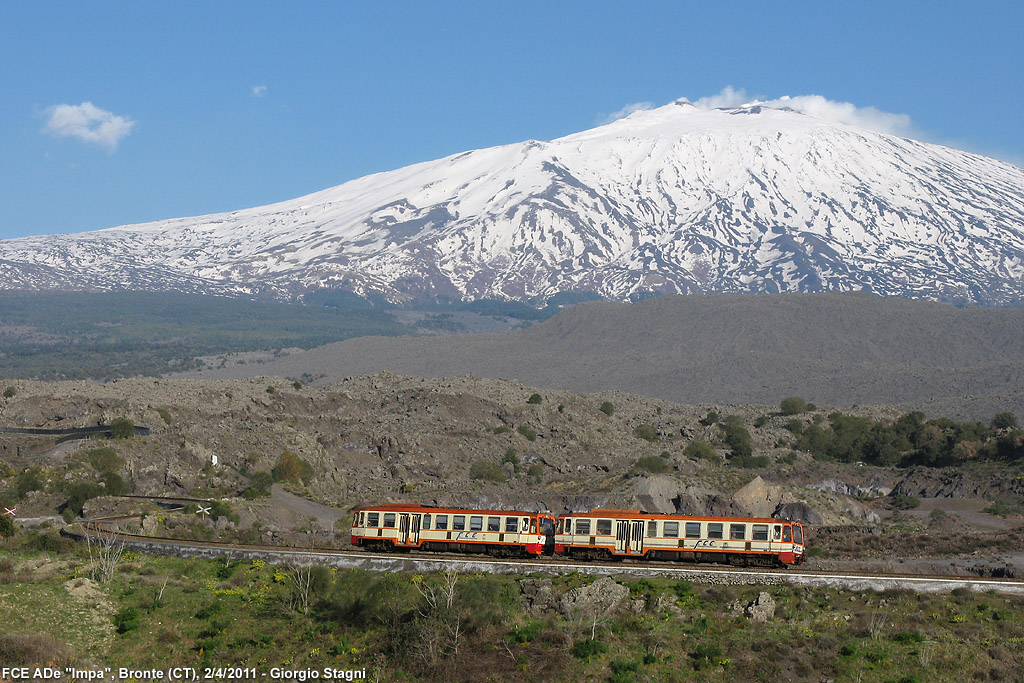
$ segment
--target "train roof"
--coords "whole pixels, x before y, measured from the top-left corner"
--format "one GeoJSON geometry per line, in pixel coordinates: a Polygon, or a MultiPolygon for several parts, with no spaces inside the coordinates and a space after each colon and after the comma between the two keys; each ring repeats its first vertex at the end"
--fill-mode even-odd
{"type": "Polygon", "coordinates": [[[774,524],[792,522],[792,520],[774,518],[752,517],[741,517],[735,516],[725,517],[698,515],[692,515],[653,513],[637,510],[613,509],[604,509],[599,508],[588,511],[567,513],[561,517],[619,518],[629,518],[663,520],[698,521],[762,523],[774,524]]]}
{"type": "Polygon", "coordinates": [[[551,512],[533,512],[517,510],[472,509],[449,507],[440,507],[424,505],[392,503],[359,506],[353,511],[416,512],[434,514],[438,513],[447,514],[470,514],[516,516],[540,516],[555,517],[551,512]]]}

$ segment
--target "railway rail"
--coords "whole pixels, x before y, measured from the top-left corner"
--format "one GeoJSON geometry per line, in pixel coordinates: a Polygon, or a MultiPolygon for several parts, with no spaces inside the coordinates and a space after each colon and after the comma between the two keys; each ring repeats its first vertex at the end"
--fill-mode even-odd
{"type": "Polygon", "coordinates": [[[735,567],[627,560],[608,562],[578,562],[559,557],[545,557],[526,560],[412,551],[397,553],[372,552],[356,548],[348,549],[236,544],[214,541],[195,541],[130,534],[107,529],[102,526],[127,517],[95,519],[77,526],[81,529],[65,528],[61,534],[77,538],[95,534],[106,534],[130,547],[150,553],[188,557],[262,560],[272,564],[312,564],[390,572],[401,571],[417,572],[453,570],[468,573],[548,574],[555,575],[576,572],[588,574],[636,577],[666,576],[700,583],[772,585],[784,584],[866,590],[908,589],[920,592],[947,592],[958,588],[1024,595],[1024,581],[978,577],[910,574],[888,574],[792,569],[739,568],[735,567]]]}

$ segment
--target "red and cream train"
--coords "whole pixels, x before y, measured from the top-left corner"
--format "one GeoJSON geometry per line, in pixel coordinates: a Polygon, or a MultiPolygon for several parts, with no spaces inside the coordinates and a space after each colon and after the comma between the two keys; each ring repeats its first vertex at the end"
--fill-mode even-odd
{"type": "Polygon", "coordinates": [[[419,549],[434,552],[484,553],[500,557],[525,557],[552,553],[580,559],[618,559],[629,558],[770,566],[799,564],[804,558],[804,527],[798,522],[768,518],[712,517],[646,513],[637,511],[599,509],[556,517],[546,513],[430,507],[398,504],[361,507],[354,511],[351,536],[352,544],[372,550],[383,551],[419,549]]]}

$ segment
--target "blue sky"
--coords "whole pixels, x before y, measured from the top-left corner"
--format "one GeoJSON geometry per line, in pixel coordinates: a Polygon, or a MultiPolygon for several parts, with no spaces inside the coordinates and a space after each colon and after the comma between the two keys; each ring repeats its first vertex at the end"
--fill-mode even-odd
{"type": "Polygon", "coordinates": [[[97,229],[130,223],[240,209],[295,197],[364,175],[475,148],[534,139],[550,139],[592,127],[632,104],[710,97],[729,86],[766,99],[810,94],[909,117],[915,136],[1024,164],[1024,3],[1016,2],[666,2],[152,2],[10,2],[0,4],[0,238],[97,229]]]}

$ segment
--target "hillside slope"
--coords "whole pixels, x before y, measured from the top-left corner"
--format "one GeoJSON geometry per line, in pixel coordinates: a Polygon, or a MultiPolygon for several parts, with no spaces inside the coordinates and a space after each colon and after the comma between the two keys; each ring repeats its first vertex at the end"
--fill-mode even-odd
{"type": "Polygon", "coordinates": [[[770,296],[738,295],[671,296],[630,304],[599,302],[580,304],[526,330],[503,334],[449,336],[440,338],[363,338],[332,344],[257,366],[229,365],[205,377],[246,377],[255,373],[299,377],[305,373],[324,382],[377,371],[431,377],[466,374],[509,378],[535,386],[589,392],[613,389],[685,403],[776,403],[789,394],[830,405],[887,404],[955,417],[988,420],[996,412],[1008,410],[1024,415],[1024,310],[967,308],[862,295],[788,295],[770,296]]]}

